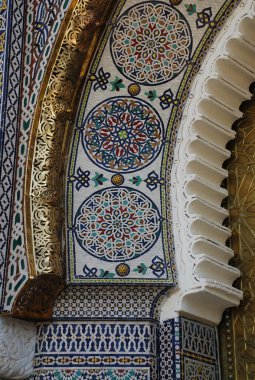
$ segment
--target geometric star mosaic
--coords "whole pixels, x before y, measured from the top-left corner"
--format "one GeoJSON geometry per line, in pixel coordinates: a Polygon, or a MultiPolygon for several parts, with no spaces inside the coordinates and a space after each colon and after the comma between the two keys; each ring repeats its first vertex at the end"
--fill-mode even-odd
{"type": "Polygon", "coordinates": [[[160,296],[163,296],[164,290],[160,287],[154,286],[125,286],[120,289],[118,285],[106,287],[104,286],[86,286],[69,286],[60,294],[55,303],[52,316],[54,320],[83,320],[96,319],[96,320],[120,318],[129,320],[148,319],[159,319],[159,310],[158,303],[160,296]]]}
{"type": "MultiPolygon", "coordinates": [[[[185,104],[187,93],[183,89],[188,88],[195,73],[193,66],[199,66],[200,52],[205,52],[210,47],[210,39],[202,39],[206,30],[209,35],[216,33],[216,21],[222,16],[221,1],[211,3],[207,0],[190,4],[183,1],[176,3],[167,0],[159,1],[142,1],[120,0],[111,21],[106,29],[85,81],[83,94],[73,132],[66,187],[66,201],[67,219],[66,234],[68,257],[68,284],[154,284],[175,287],[176,278],[171,208],[171,167],[176,133],[173,129],[181,119],[181,114],[178,110],[185,104]]],[[[229,0],[224,4],[225,10],[234,4],[229,0]]]]}
{"type": "Polygon", "coordinates": [[[128,9],[122,14],[111,36],[111,54],[119,71],[129,79],[137,83],[149,85],[157,85],[169,81],[179,74],[185,66],[186,62],[189,58],[192,44],[192,37],[190,27],[183,14],[169,4],[161,2],[143,2],[128,9]]]}

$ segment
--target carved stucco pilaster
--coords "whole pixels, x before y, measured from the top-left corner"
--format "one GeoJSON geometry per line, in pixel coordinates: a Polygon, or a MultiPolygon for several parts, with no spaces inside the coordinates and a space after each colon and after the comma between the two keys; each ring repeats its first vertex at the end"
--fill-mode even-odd
{"type": "Polygon", "coordinates": [[[0,379],[9,379],[16,380],[28,378],[33,372],[33,362],[36,340],[36,327],[34,323],[23,321],[20,320],[2,316],[0,319],[0,379]]]}

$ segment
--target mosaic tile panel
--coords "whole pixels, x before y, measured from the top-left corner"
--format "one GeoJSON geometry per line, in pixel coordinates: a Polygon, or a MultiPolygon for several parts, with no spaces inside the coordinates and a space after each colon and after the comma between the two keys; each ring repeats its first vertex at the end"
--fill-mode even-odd
{"type": "Polygon", "coordinates": [[[160,329],[157,323],[133,321],[119,321],[63,322],[43,323],[38,325],[38,340],[36,348],[34,379],[89,379],[97,380],[101,378],[121,380],[125,379],[168,380],[178,379],[193,380],[220,380],[218,350],[217,329],[185,318],[175,318],[161,324],[160,329]],[[160,358],[160,364],[159,369],[157,362],[160,358]]]}
{"type": "Polygon", "coordinates": [[[92,369],[80,370],[82,369],[74,370],[40,370],[33,376],[31,380],[42,380],[46,379],[55,380],[108,380],[150,380],[150,375],[149,370],[145,369],[135,368],[130,370],[126,370],[125,368],[116,369],[114,368],[110,368],[107,370],[92,369]]]}
{"type": "Polygon", "coordinates": [[[215,328],[200,324],[186,319],[182,319],[182,349],[188,352],[202,355],[215,360],[217,359],[217,350],[216,333],[215,328]]]}
{"type": "Polygon", "coordinates": [[[127,284],[155,283],[175,287],[176,272],[174,260],[174,247],[171,224],[170,183],[171,166],[177,130],[188,93],[188,88],[223,21],[238,1],[197,1],[191,4],[184,1],[142,1],[120,0],[112,20],[105,32],[86,81],[73,135],[68,172],[66,206],[67,210],[68,284],[116,283],[127,284]]]}
{"type": "MultiPolygon", "coordinates": [[[[10,199],[11,181],[11,176],[12,170],[10,166],[11,159],[5,147],[6,144],[13,145],[5,130],[4,119],[5,108],[4,105],[6,88],[5,84],[7,65],[8,61],[7,56],[8,56],[6,42],[9,30],[8,15],[8,7],[10,10],[10,4],[3,2],[0,6],[0,18],[1,22],[0,27],[0,112],[1,116],[0,131],[0,203],[0,210],[2,217],[1,219],[0,242],[0,288],[2,291],[3,278],[7,239],[8,229],[9,206],[8,205],[10,199]]],[[[9,131],[10,135],[13,131],[9,131]]]]}
{"type": "Polygon", "coordinates": [[[81,322],[43,323],[38,325],[38,339],[36,347],[34,374],[34,379],[41,379],[46,375],[50,378],[62,379],[66,374],[75,377],[82,375],[86,378],[98,379],[94,376],[103,376],[108,379],[135,379],[135,377],[148,380],[157,378],[157,341],[158,327],[156,323],[142,322],[111,322],[81,322]]]}
{"type": "Polygon", "coordinates": [[[159,319],[159,312],[158,308],[160,303],[158,301],[159,297],[166,292],[159,287],[143,287],[139,286],[135,287],[127,286],[123,287],[115,286],[108,287],[96,286],[71,286],[64,290],[55,302],[53,313],[53,319],[57,320],[72,319],[101,319],[124,318],[130,319],[149,318],[159,319]]]}
{"type": "Polygon", "coordinates": [[[200,362],[198,362],[195,360],[185,358],[184,361],[184,365],[185,371],[184,376],[185,379],[200,380],[215,380],[217,379],[217,375],[215,372],[215,366],[200,362]]]}
{"type": "Polygon", "coordinates": [[[10,9],[10,6],[11,2],[3,1],[0,5],[0,18],[1,22],[0,27],[0,105],[1,115],[3,111],[3,95],[5,91],[4,92],[5,72],[5,65],[6,61],[7,51],[6,41],[8,37],[9,28],[8,17],[8,9],[10,9]]]}
{"type": "Polygon", "coordinates": [[[174,379],[197,380],[220,380],[220,373],[218,347],[217,329],[194,321],[183,318],[177,318],[165,322],[161,325],[160,344],[160,375],[162,380],[174,379]]]}
{"type": "Polygon", "coordinates": [[[33,41],[33,72],[32,77],[34,78],[40,66],[40,62],[43,58],[43,54],[45,49],[52,44],[51,40],[54,35],[59,27],[58,22],[62,19],[57,16],[68,8],[70,1],[68,0],[44,0],[42,1],[37,1],[33,12],[34,16],[33,41]]]}
{"type": "Polygon", "coordinates": [[[28,138],[37,100],[45,69],[62,21],[69,6],[71,0],[62,1],[58,0],[50,0],[28,2],[28,4],[21,0],[15,0],[13,10],[13,24],[11,41],[10,46],[13,51],[13,63],[11,66],[15,74],[9,74],[9,84],[13,85],[9,92],[11,97],[10,105],[11,109],[8,115],[12,120],[10,123],[10,129],[14,123],[16,127],[15,131],[20,128],[18,153],[16,158],[14,153],[15,149],[9,149],[8,153],[12,159],[12,168],[14,168],[14,159],[17,165],[15,187],[13,195],[13,205],[9,197],[8,204],[13,207],[13,215],[10,228],[11,228],[10,245],[11,243],[11,253],[9,258],[10,264],[8,268],[6,289],[8,287],[8,296],[4,300],[4,310],[10,311],[15,295],[23,285],[27,278],[27,265],[25,253],[23,207],[23,190],[28,138]],[[19,52],[23,54],[24,65],[22,94],[16,97],[21,82],[20,78],[16,79],[19,74],[21,66],[21,54],[19,57],[19,52]],[[24,21],[23,8],[26,4],[26,13],[25,26],[24,21]],[[18,107],[21,107],[21,115],[19,120],[17,114],[18,107]],[[25,42],[22,50],[22,42],[25,34],[25,42]],[[13,96],[17,101],[14,102],[13,96]],[[23,27],[26,29],[23,33],[23,27]]]}
{"type": "MultiPolygon", "coordinates": [[[[22,0],[2,1],[0,4],[0,11],[1,27],[0,32],[1,38],[0,51],[0,75],[1,79],[0,88],[1,119],[0,126],[0,211],[1,217],[0,240],[0,310],[3,305],[4,284],[4,280],[6,268],[6,257],[10,240],[10,218],[12,205],[13,181],[15,172],[16,148],[16,140],[18,133],[18,119],[20,94],[21,72],[24,9],[26,2],[22,0]],[[9,41],[5,46],[6,40],[9,41]]],[[[19,253],[20,240],[15,235],[10,249],[16,249],[19,253]]],[[[27,265],[24,257],[20,261],[21,265],[18,269],[18,272],[23,273],[27,265]]],[[[11,292],[13,289],[13,282],[8,286],[11,292]]],[[[21,198],[19,193],[17,199],[21,204],[21,198]]]]}
{"type": "Polygon", "coordinates": [[[144,2],[127,9],[121,16],[111,36],[111,52],[114,62],[121,74],[124,74],[128,79],[137,83],[148,85],[158,85],[170,81],[180,73],[185,66],[190,57],[192,46],[192,35],[189,24],[182,13],[167,3],[159,2],[144,2]]]}
{"type": "Polygon", "coordinates": [[[161,380],[170,380],[174,379],[174,375],[175,373],[174,369],[177,363],[174,362],[174,355],[175,351],[174,351],[177,347],[177,341],[174,341],[175,337],[174,332],[174,319],[169,321],[165,322],[160,325],[160,376],[161,380]]]}

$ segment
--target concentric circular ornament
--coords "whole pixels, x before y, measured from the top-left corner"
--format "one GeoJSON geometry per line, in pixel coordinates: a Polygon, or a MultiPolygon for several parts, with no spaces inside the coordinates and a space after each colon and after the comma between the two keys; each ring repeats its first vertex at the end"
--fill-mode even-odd
{"type": "MultiPolygon", "coordinates": [[[[113,187],[102,190],[95,193],[82,204],[78,210],[75,219],[75,231],[77,240],[82,249],[88,253],[99,259],[111,262],[121,262],[134,259],[141,256],[153,247],[159,236],[161,229],[161,218],[158,210],[156,206],[147,196],[136,190],[124,187],[118,188],[113,187]]],[[[119,267],[119,273],[126,273],[123,267],[119,267]]]]}
{"type": "Polygon", "coordinates": [[[119,264],[116,268],[116,272],[119,277],[124,277],[128,276],[130,272],[130,268],[127,264],[123,263],[119,264]]]}
{"type": "Polygon", "coordinates": [[[123,183],[125,182],[124,176],[123,178],[123,175],[120,174],[116,174],[112,176],[111,180],[112,184],[116,186],[120,186],[124,184],[123,183]]]}
{"type": "Polygon", "coordinates": [[[132,172],[145,167],[155,160],[161,150],[164,132],[163,123],[157,111],[146,102],[135,98],[121,97],[111,98],[101,103],[92,110],[85,121],[83,137],[83,146],[89,158],[97,165],[106,170],[121,173],[132,172]]]}
{"type": "Polygon", "coordinates": [[[168,4],[158,1],[141,3],[130,8],[121,16],[113,30],[110,41],[112,58],[119,71],[129,79],[140,84],[147,85],[156,85],[164,83],[171,80],[181,72],[189,59],[192,48],[192,34],[188,23],[182,13],[168,4]]]}
{"type": "Polygon", "coordinates": [[[129,84],[128,91],[129,93],[132,97],[137,96],[139,95],[141,91],[141,87],[138,84],[134,83],[130,85],[129,84]]]}

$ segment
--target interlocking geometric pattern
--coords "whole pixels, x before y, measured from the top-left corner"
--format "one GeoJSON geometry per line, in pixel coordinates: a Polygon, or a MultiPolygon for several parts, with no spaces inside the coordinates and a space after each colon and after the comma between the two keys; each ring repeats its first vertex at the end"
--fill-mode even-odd
{"type": "Polygon", "coordinates": [[[185,379],[196,380],[215,380],[217,379],[217,375],[215,372],[215,366],[204,363],[200,363],[195,360],[194,360],[186,358],[184,359],[185,373],[184,377],[185,379]]]}
{"type": "Polygon", "coordinates": [[[1,218],[0,241],[0,309],[1,307],[1,296],[3,280],[5,257],[6,253],[5,251],[7,243],[8,225],[9,209],[13,169],[12,171],[12,161],[14,154],[15,133],[14,128],[5,131],[4,117],[5,113],[4,104],[4,98],[5,88],[4,84],[5,80],[5,67],[7,64],[7,52],[6,39],[9,31],[8,18],[8,7],[10,10],[10,4],[3,2],[0,7],[0,18],[1,22],[0,29],[0,113],[1,117],[0,128],[0,210],[1,218]]]}
{"type": "Polygon", "coordinates": [[[131,172],[146,166],[155,160],[161,148],[163,136],[163,124],[158,113],[148,104],[140,100],[136,100],[122,97],[110,99],[96,106],[94,110],[88,115],[84,128],[84,137],[83,142],[84,148],[90,159],[101,167],[111,171],[127,172],[131,172]]]}
{"type": "MultiPolygon", "coordinates": [[[[13,208],[13,217],[11,222],[9,219],[9,214],[4,214],[10,226],[11,232],[10,240],[11,247],[9,259],[11,264],[8,268],[6,289],[8,287],[8,295],[5,299],[4,309],[8,311],[11,307],[15,296],[26,280],[28,271],[25,253],[24,225],[23,212],[23,191],[28,138],[38,95],[44,72],[61,23],[67,9],[71,0],[62,1],[58,0],[46,0],[42,2],[28,2],[28,5],[22,0],[13,0],[12,17],[13,22],[10,40],[10,62],[9,85],[6,118],[8,118],[7,126],[10,131],[11,143],[14,143],[13,133],[18,133],[17,128],[20,128],[18,151],[17,157],[15,157],[15,150],[9,149],[10,145],[5,145],[11,160],[7,167],[12,167],[11,179],[8,185],[9,190],[14,172],[14,162],[17,164],[15,188],[13,190],[13,205],[10,197],[5,189],[3,197],[6,204],[13,208]],[[45,31],[46,23],[51,20],[47,26],[48,34],[47,39],[44,39],[44,48],[42,43],[38,46],[35,41],[38,42],[40,17],[45,31]],[[22,57],[23,53],[24,69],[22,93],[23,94],[19,95],[21,79],[20,80],[21,61],[22,57]],[[25,24],[24,22],[24,7],[26,7],[27,17],[25,24]],[[18,112],[19,106],[21,109],[21,120],[18,119],[18,112]],[[24,34],[26,42],[22,52],[22,45],[24,34]],[[26,33],[22,32],[25,27],[26,33]],[[34,70],[36,64],[37,71],[34,70]]],[[[5,245],[7,240],[5,235],[3,240],[5,245]]],[[[0,228],[0,235],[2,231],[0,228]]]]}
{"type": "MultiPolygon", "coordinates": [[[[82,352],[89,355],[97,353],[132,353],[156,353],[156,346],[152,343],[156,333],[155,326],[147,323],[137,323],[133,322],[129,324],[121,323],[79,323],[66,323],[42,324],[39,328],[38,333],[37,352],[47,354],[51,352],[62,352],[56,359],[57,364],[61,362],[59,356],[68,353],[78,354],[82,352]],[[140,341],[136,338],[140,336],[140,341]]],[[[38,365],[37,354],[36,356],[35,365],[38,365]]],[[[38,360],[41,362],[41,358],[38,360]]]]}
{"type": "Polygon", "coordinates": [[[162,2],[145,2],[128,9],[121,17],[113,31],[111,39],[111,49],[113,60],[120,72],[132,80],[139,83],[147,85],[157,85],[169,81],[179,74],[185,66],[190,55],[192,44],[192,38],[189,26],[183,15],[174,8],[162,2]]]}
{"type": "Polygon", "coordinates": [[[215,328],[207,326],[184,319],[182,321],[182,340],[183,350],[187,350],[187,351],[195,353],[199,353],[209,358],[216,359],[217,357],[217,350],[216,352],[217,347],[215,343],[215,328]]]}
{"type": "Polygon", "coordinates": [[[43,323],[38,325],[38,339],[36,347],[35,364],[35,378],[39,378],[40,373],[47,370],[57,378],[62,375],[68,369],[81,370],[86,376],[98,373],[102,376],[102,371],[110,380],[119,379],[136,379],[134,376],[139,375],[138,379],[156,379],[157,367],[157,324],[149,322],[128,322],[71,322],[43,323]]]}
{"type": "Polygon", "coordinates": [[[125,318],[129,319],[150,318],[158,319],[158,312],[155,301],[164,290],[158,287],[149,286],[145,287],[139,286],[127,286],[123,287],[115,286],[108,287],[98,286],[71,286],[64,290],[58,298],[55,304],[53,312],[53,318],[62,320],[65,319],[102,319],[125,318]]]}
{"type": "MultiPolygon", "coordinates": [[[[0,27],[0,108],[1,114],[2,116],[3,108],[2,106],[3,102],[4,85],[5,77],[5,62],[7,54],[6,55],[7,51],[6,41],[8,34],[8,8],[10,11],[10,4],[7,3],[7,1],[5,1],[0,3],[0,18],[1,22],[0,27]]],[[[1,137],[2,133],[2,129],[0,126],[0,148],[2,140],[1,137]]],[[[0,166],[1,168],[1,158],[2,154],[0,154],[0,166]]],[[[1,153],[1,147],[0,149],[0,153],[1,153]]]]}
{"type": "Polygon", "coordinates": [[[217,328],[213,328],[204,324],[183,318],[177,318],[165,322],[161,325],[160,346],[160,374],[162,380],[182,379],[189,380],[220,380],[217,332],[217,328]]]}
{"type": "Polygon", "coordinates": [[[175,337],[174,331],[174,327],[175,321],[172,319],[161,324],[160,327],[160,380],[170,380],[174,379],[175,373],[174,369],[176,368],[177,364],[175,360],[175,351],[178,350],[178,340],[174,341],[175,337]]]}
{"type": "MultiPolygon", "coordinates": [[[[7,249],[10,237],[10,219],[12,203],[13,182],[16,156],[16,139],[18,132],[18,117],[20,94],[22,48],[24,8],[25,4],[24,0],[1,1],[1,24],[5,30],[1,35],[2,40],[0,50],[2,51],[1,56],[1,65],[0,69],[2,77],[1,84],[1,111],[0,134],[0,213],[1,217],[0,240],[0,310],[3,302],[1,296],[4,291],[4,287],[3,280],[5,271],[7,249]],[[9,37],[8,49],[5,43],[5,37],[9,37]],[[7,61],[7,53],[9,50],[9,57],[7,61]],[[8,77],[8,87],[5,82],[8,77]],[[7,23],[7,17],[9,17],[9,23],[7,23]],[[2,52],[5,50],[6,55],[2,52]],[[8,7],[8,15],[7,12],[7,5],[8,7]]],[[[19,248],[21,241],[16,235],[12,243],[11,249],[19,248]]],[[[26,267],[26,262],[24,257],[21,261],[21,266],[18,271],[22,273],[26,267]]],[[[8,289],[9,293],[7,299],[10,297],[14,289],[14,284],[10,283],[8,289]]],[[[21,204],[21,198],[19,194],[18,200],[21,204]]],[[[14,266],[17,267],[15,262],[14,266]]]]}
{"type": "Polygon", "coordinates": [[[159,212],[154,204],[149,199],[139,192],[128,188],[110,188],[105,190],[101,190],[94,194],[83,203],[76,214],[75,223],[75,231],[78,242],[85,251],[94,256],[100,259],[108,261],[125,261],[134,259],[142,255],[152,247],[158,239],[161,225],[159,212]]]}
{"type": "Polygon", "coordinates": [[[31,380],[41,380],[45,379],[50,380],[108,380],[151,380],[150,375],[149,369],[134,368],[130,370],[123,368],[115,369],[117,368],[109,368],[108,370],[92,369],[85,369],[87,370],[79,369],[72,369],[64,370],[66,369],[58,370],[40,370],[36,371],[36,372],[31,380]]]}

